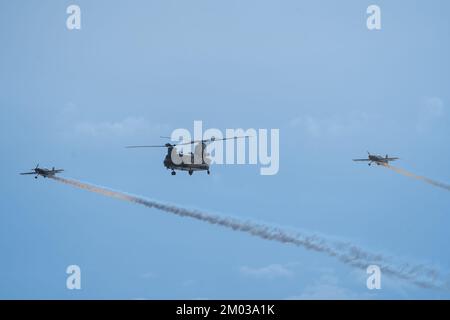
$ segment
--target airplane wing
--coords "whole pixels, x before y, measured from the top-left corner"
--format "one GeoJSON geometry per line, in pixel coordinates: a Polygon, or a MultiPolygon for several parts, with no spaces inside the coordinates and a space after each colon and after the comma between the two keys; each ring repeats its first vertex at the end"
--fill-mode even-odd
{"type": "Polygon", "coordinates": [[[353,161],[372,161],[369,159],[353,159],[353,161]]]}
{"type": "Polygon", "coordinates": [[[20,175],[24,175],[37,174],[34,172],[27,172],[23,173],[20,173],[20,175]]]}

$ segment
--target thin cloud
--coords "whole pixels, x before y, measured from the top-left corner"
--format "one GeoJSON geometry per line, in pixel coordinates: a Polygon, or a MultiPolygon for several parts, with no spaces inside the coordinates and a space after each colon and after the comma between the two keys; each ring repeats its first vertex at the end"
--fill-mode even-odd
{"type": "Polygon", "coordinates": [[[113,137],[129,137],[141,134],[156,133],[162,127],[159,125],[154,125],[150,123],[145,119],[140,117],[128,117],[119,121],[90,122],[81,122],[76,124],[74,129],[76,134],[85,136],[98,138],[113,137]]]}
{"type": "Polygon", "coordinates": [[[369,123],[370,117],[365,113],[351,113],[345,116],[340,115],[332,116],[324,116],[324,117],[309,115],[303,115],[293,118],[289,123],[290,127],[296,130],[300,130],[311,138],[329,137],[333,137],[347,135],[365,129],[369,123]]]}
{"type": "Polygon", "coordinates": [[[336,274],[333,269],[322,270],[320,277],[311,284],[307,285],[300,294],[288,297],[288,300],[301,300],[324,299],[336,299],[340,300],[353,299],[364,299],[368,298],[368,295],[355,292],[341,285],[339,277],[336,274]]]}
{"type": "Polygon", "coordinates": [[[284,277],[289,277],[293,276],[293,272],[284,266],[280,264],[272,264],[267,266],[258,268],[254,268],[246,266],[242,266],[240,269],[240,273],[243,275],[248,276],[260,278],[266,278],[270,279],[284,277]]]}
{"type": "Polygon", "coordinates": [[[423,99],[418,112],[418,117],[417,124],[416,128],[418,132],[422,133],[431,130],[435,126],[437,121],[445,115],[445,106],[444,102],[441,98],[437,97],[428,97],[423,99]]]}
{"type": "Polygon", "coordinates": [[[116,141],[120,139],[127,141],[134,139],[133,141],[140,141],[147,143],[151,139],[157,139],[162,135],[168,135],[172,127],[165,123],[158,123],[141,116],[136,116],[132,115],[117,119],[94,120],[91,116],[73,102],[67,102],[56,116],[57,121],[55,122],[57,126],[58,136],[65,140],[90,141],[116,141]]]}
{"type": "Polygon", "coordinates": [[[423,110],[428,116],[433,117],[439,117],[443,115],[444,113],[444,103],[442,99],[437,97],[433,97],[429,98],[426,98],[423,105],[423,110]]]}
{"type": "Polygon", "coordinates": [[[141,277],[145,279],[152,279],[157,277],[157,275],[155,273],[151,272],[147,272],[141,275],[141,277]]]}
{"type": "Polygon", "coordinates": [[[182,283],[182,286],[185,287],[191,287],[197,284],[197,281],[192,279],[186,279],[188,280],[184,280],[182,283]]]}

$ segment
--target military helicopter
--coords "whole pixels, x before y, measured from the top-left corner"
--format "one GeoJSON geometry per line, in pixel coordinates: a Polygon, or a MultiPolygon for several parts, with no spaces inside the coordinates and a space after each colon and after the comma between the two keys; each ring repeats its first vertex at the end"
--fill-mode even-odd
{"type": "MultiPolygon", "coordinates": [[[[189,142],[176,144],[168,143],[161,145],[142,145],[126,146],[126,148],[167,148],[167,153],[164,159],[163,163],[166,168],[171,170],[171,175],[176,175],[176,170],[183,171],[188,171],[189,175],[192,175],[194,171],[206,171],[209,176],[210,172],[210,167],[211,159],[207,156],[211,155],[206,152],[206,147],[211,143],[224,140],[246,138],[250,136],[236,136],[234,137],[230,137],[218,139],[211,137],[210,139],[198,140],[193,140],[189,142]],[[196,144],[194,151],[186,154],[177,151],[176,146],[187,145],[191,145],[196,144]]],[[[169,137],[161,136],[161,138],[171,138],[169,137]]]]}

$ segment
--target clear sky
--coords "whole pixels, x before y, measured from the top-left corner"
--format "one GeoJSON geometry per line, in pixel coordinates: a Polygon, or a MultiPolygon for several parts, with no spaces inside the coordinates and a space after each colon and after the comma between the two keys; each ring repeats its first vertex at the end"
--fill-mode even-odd
{"type": "Polygon", "coordinates": [[[450,183],[450,107],[450,3],[446,1],[285,0],[213,1],[201,0],[179,1],[2,1],[0,5],[0,139],[1,143],[0,262],[0,298],[123,298],[127,299],[308,298],[359,298],[363,299],[450,298],[450,292],[425,289],[382,275],[382,290],[367,290],[365,270],[354,269],[322,254],[261,239],[80,190],[53,181],[17,175],[35,165],[64,167],[66,176],[184,206],[306,230],[352,242],[368,250],[439,268],[445,272],[450,270],[449,234],[450,216],[450,196],[449,192],[381,168],[350,161],[365,156],[367,151],[401,157],[397,164],[411,172],[450,183]],[[280,128],[280,170],[276,176],[261,176],[255,165],[222,165],[212,167],[211,175],[180,173],[173,177],[162,165],[165,150],[127,150],[122,147],[131,144],[157,144],[175,128],[193,129],[193,120],[202,120],[205,128],[280,128]],[[366,8],[372,3],[381,7],[382,30],[370,32],[366,26],[366,8]],[[66,289],[66,266],[73,264],[81,266],[82,290],[66,289]],[[66,29],[66,7],[74,3],[81,7],[81,30],[66,29]]]}

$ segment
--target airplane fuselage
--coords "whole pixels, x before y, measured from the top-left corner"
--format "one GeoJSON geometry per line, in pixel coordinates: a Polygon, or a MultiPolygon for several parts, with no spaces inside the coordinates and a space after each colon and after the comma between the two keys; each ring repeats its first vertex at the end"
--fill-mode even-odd
{"type": "Polygon", "coordinates": [[[375,155],[369,155],[369,160],[378,164],[378,165],[382,164],[387,163],[390,161],[388,160],[390,159],[379,156],[375,155]]]}
{"type": "Polygon", "coordinates": [[[42,168],[38,168],[36,169],[35,170],[36,174],[39,175],[43,176],[44,178],[46,177],[53,176],[57,173],[55,171],[42,168]]]}

